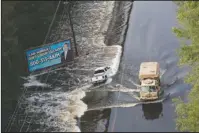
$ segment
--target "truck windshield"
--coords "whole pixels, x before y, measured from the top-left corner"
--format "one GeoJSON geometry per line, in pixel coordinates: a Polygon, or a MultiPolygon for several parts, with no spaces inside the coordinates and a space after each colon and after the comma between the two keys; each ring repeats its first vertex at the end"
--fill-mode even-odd
{"type": "Polygon", "coordinates": [[[149,92],[149,87],[147,86],[145,86],[141,88],[141,91],[145,92],[149,92]]]}
{"type": "Polygon", "coordinates": [[[94,74],[103,73],[104,73],[104,70],[98,70],[94,72],[94,74]]]}

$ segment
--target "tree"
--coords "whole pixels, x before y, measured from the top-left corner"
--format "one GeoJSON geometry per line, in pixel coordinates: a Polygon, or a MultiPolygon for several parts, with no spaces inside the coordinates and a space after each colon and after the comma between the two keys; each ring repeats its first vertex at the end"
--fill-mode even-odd
{"type": "Polygon", "coordinates": [[[178,5],[177,18],[182,27],[176,27],[172,28],[172,29],[176,36],[180,38],[181,42],[182,43],[180,48],[178,51],[179,57],[180,55],[180,60],[179,64],[182,65],[188,65],[192,68],[188,75],[186,76],[185,81],[187,83],[191,84],[192,88],[188,96],[188,101],[189,102],[185,103],[179,98],[173,100],[176,105],[176,110],[175,110],[177,115],[176,122],[176,126],[178,130],[182,131],[199,132],[199,2],[195,1],[180,1],[175,3],[178,5]],[[190,40],[192,44],[187,44],[186,40],[190,40]]]}

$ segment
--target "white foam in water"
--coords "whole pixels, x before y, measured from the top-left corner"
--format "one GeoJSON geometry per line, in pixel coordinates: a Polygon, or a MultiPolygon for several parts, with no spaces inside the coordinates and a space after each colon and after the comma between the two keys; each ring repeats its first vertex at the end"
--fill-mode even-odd
{"type": "Polygon", "coordinates": [[[142,104],[138,102],[134,103],[122,103],[112,104],[107,106],[103,106],[99,107],[101,106],[97,107],[94,107],[87,110],[87,111],[98,110],[110,108],[117,108],[115,107],[119,108],[118,107],[124,108],[129,107],[133,107],[137,105],[142,104]]]}
{"type": "Polygon", "coordinates": [[[161,69],[160,67],[160,78],[163,76],[166,71],[166,69],[161,69]]]}
{"type": "Polygon", "coordinates": [[[99,88],[94,90],[92,89],[86,90],[86,92],[95,91],[108,91],[113,92],[117,91],[122,92],[138,92],[141,90],[137,89],[133,89],[127,88],[121,85],[117,84],[116,87],[110,86],[109,86],[105,88],[99,88]]]}
{"type": "Polygon", "coordinates": [[[140,85],[135,83],[133,80],[129,79],[128,81],[129,81],[134,85],[137,87],[142,87],[140,85]]]}
{"type": "Polygon", "coordinates": [[[65,70],[69,71],[73,71],[77,70],[82,71],[91,71],[91,69],[85,69],[79,68],[75,68],[69,69],[71,68],[65,68],[65,70]]]}
{"type": "MultiPolygon", "coordinates": [[[[29,95],[26,101],[25,101],[27,105],[26,108],[26,113],[34,113],[34,124],[41,124],[39,125],[45,124],[45,129],[37,129],[37,131],[43,130],[43,131],[64,132],[80,132],[80,130],[78,126],[77,125],[77,120],[74,118],[78,117],[80,118],[87,110],[87,106],[81,99],[86,96],[84,91],[87,90],[93,86],[92,84],[87,84],[83,86],[78,88],[77,88],[70,92],[61,92],[62,88],[55,88],[56,91],[41,93],[35,93],[30,96],[29,95]]],[[[112,71],[111,76],[113,76],[117,73],[119,66],[121,54],[122,47],[120,46],[107,46],[110,47],[117,47],[117,51],[113,60],[109,63],[107,64],[111,64],[112,71]]],[[[50,87],[50,85],[44,83],[38,82],[40,81],[36,80],[36,76],[30,76],[27,78],[28,82],[29,83],[24,83],[24,87],[38,86],[45,87],[50,87]]],[[[81,70],[88,71],[88,69],[75,69],[77,68],[71,69],[65,68],[65,70],[81,70]]],[[[109,78],[105,84],[109,84],[112,80],[112,78],[109,78]]],[[[101,85],[96,87],[96,88],[105,85],[103,84],[101,85]]],[[[114,106],[113,104],[112,107],[114,106]]]]}
{"type": "MultiPolygon", "coordinates": [[[[27,105],[26,109],[26,113],[31,113],[32,118],[33,122],[33,124],[41,124],[39,125],[45,124],[45,126],[40,126],[43,128],[45,127],[45,129],[39,129],[37,130],[56,132],[80,132],[80,128],[76,126],[77,122],[75,118],[76,117],[81,117],[87,109],[87,105],[81,100],[85,95],[84,89],[85,90],[86,90],[91,87],[92,87],[92,84],[87,84],[82,87],[78,88],[71,92],[61,92],[62,88],[55,88],[56,91],[39,93],[35,93],[30,96],[27,97],[27,100],[23,100],[25,101],[27,105]],[[33,112],[34,115],[32,115],[33,112]]],[[[117,47],[117,50],[116,55],[112,61],[107,64],[111,64],[112,72],[112,77],[116,74],[119,67],[120,59],[122,50],[122,46],[107,46],[110,47],[117,47]]],[[[28,83],[24,83],[24,86],[27,87],[34,86],[49,87],[49,85],[44,83],[42,83],[36,80],[36,76],[42,75],[46,73],[50,73],[47,70],[46,72],[38,74],[39,75],[30,76],[28,80],[28,83]]],[[[102,34],[101,36],[97,36],[91,41],[95,41],[96,46],[105,46],[104,43],[104,35],[102,34]]],[[[91,69],[77,68],[58,68],[60,69],[53,70],[56,74],[56,71],[65,69],[67,71],[80,70],[87,71],[91,71],[92,67],[91,69]]],[[[85,37],[85,40],[89,43],[85,45],[85,43],[81,46],[86,46],[86,48],[93,45],[87,37],[85,37]]],[[[104,22],[103,11],[102,13],[100,9],[100,14],[98,19],[104,22]]],[[[104,8],[104,13],[112,12],[113,7],[112,9],[109,5],[110,9],[106,8],[104,8]]],[[[103,28],[105,32],[107,27],[103,27],[103,28]]],[[[100,25],[95,27],[101,27],[101,23],[98,24],[100,25]]],[[[93,35],[94,30],[93,31],[93,32],[88,32],[93,35]]],[[[109,79],[107,83],[108,83],[112,82],[109,79]]],[[[112,2],[112,6],[114,6],[114,2],[112,2]]],[[[108,26],[108,25],[104,23],[104,26],[108,26]]],[[[93,5],[93,3],[91,3],[91,8],[93,5]]],[[[80,14],[82,8],[78,8],[80,9],[80,14]]],[[[99,29],[97,28],[96,32],[99,29]]],[[[86,23],[87,27],[88,23],[86,23]]],[[[82,25],[80,25],[81,27],[82,29],[82,25]]],[[[78,40],[78,35],[77,38],[78,40]]]]}
{"type": "Polygon", "coordinates": [[[104,83],[106,84],[110,84],[112,82],[112,78],[108,78],[106,82],[104,83]]]}
{"type": "Polygon", "coordinates": [[[101,132],[105,131],[106,127],[105,124],[106,126],[107,120],[106,119],[102,119],[98,121],[97,128],[96,127],[95,132],[101,132]]]}
{"type": "Polygon", "coordinates": [[[80,90],[77,92],[70,93],[72,94],[68,96],[70,100],[77,101],[75,100],[82,99],[84,96],[85,98],[85,92],[81,90],[80,90]]]}
{"type": "Polygon", "coordinates": [[[122,47],[118,45],[114,45],[116,46],[108,46],[111,47],[116,47],[117,49],[116,55],[112,61],[112,65],[110,66],[112,70],[111,76],[114,76],[117,72],[119,67],[121,55],[122,53],[122,47]]]}
{"type": "Polygon", "coordinates": [[[87,84],[83,86],[75,89],[71,92],[71,94],[76,93],[80,92],[78,91],[83,91],[87,90],[87,89],[92,87],[92,84],[87,84]]]}
{"type": "Polygon", "coordinates": [[[53,89],[57,91],[63,89],[60,87],[55,87],[57,88],[53,89]]]}
{"type": "Polygon", "coordinates": [[[26,103],[27,101],[27,106],[26,113],[36,113],[35,117],[36,116],[40,117],[42,113],[42,117],[44,117],[44,119],[39,119],[39,121],[35,121],[36,123],[34,124],[40,124],[45,123],[47,127],[52,128],[54,128],[60,132],[80,132],[80,129],[76,126],[77,120],[76,122],[75,117],[81,117],[87,109],[87,105],[80,100],[85,96],[85,92],[81,91],[77,93],[70,94],[66,92],[59,92],[39,93],[33,95],[27,98],[26,103]]]}
{"type": "Polygon", "coordinates": [[[162,102],[167,99],[170,95],[171,94],[168,94],[166,95],[162,98],[158,100],[152,101],[148,101],[142,102],[140,101],[128,103],[116,103],[109,105],[101,106],[93,107],[87,110],[87,111],[98,110],[110,108],[123,108],[132,107],[142,104],[146,104],[157,103],[162,102]]]}
{"type": "Polygon", "coordinates": [[[23,84],[24,87],[39,86],[42,87],[49,87],[51,86],[45,83],[42,83],[35,79],[37,78],[34,76],[30,76],[27,78],[28,82],[23,84]]]}

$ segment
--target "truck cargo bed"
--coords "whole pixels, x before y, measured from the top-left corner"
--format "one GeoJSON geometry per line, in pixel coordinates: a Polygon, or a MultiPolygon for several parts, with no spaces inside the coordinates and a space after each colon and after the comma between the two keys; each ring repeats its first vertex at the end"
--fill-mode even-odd
{"type": "Polygon", "coordinates": [[[140,79],[149,78],[158,78],[159,76],[159,70],[160,72],[159,68],[159,64],[156,62],[143,62],[143,64],[142,62],[140,66],[139,77],[140,79]]]}

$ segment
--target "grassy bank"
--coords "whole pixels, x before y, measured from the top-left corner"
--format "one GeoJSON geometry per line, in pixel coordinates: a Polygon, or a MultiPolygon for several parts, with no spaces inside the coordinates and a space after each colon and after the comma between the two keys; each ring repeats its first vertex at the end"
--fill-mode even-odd
{"type": "Polygon", "coordinates": [[[189,65],[191,68],[191,70],[185,79],[185,82],[192,85],[192,88],[188,95],[188,100],[186,103],[182,100],[179,98],[174,100],[176,107],[177,118],[176,119],[176,126],[179,131],[184,131],[199,132],[199,79],[199,2],[197,1],[184,1],[182,2],[178,1],[177,4],[178,5],[177,18],[181,26],[181,28],[177,27],[173,28],[173,31],[177,37],[179,37],[181,41],[181,47],[178,52],[179,56],[180,56],[180,60],[179,64],[182,65],[189,65]],[[191,43],[188,43],[187,40],[190,40],[191,43]]]}

